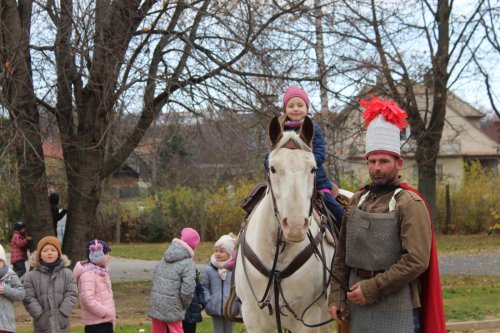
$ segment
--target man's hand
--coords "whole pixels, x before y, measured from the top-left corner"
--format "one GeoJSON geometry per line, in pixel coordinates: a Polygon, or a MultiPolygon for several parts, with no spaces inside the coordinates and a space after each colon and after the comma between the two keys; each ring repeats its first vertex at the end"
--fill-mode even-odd
{"type": "Polygon", "coordinates": [[[358,282],[351,287],[351,291],[347,293],[347,298],[352,302],[356,304],[362,305],[366,305],[367,301],[364,295],[363,294],[360,284],[360,282],[358,282]]]}
{"type": "Polygon", "coordinates": [[[332,306],[328,308],[328,311],[333,319],[339,324],[342,325],[347,318],[345,318],[344,313],[344,309],[345,308],[341,307],[332,306]]]}

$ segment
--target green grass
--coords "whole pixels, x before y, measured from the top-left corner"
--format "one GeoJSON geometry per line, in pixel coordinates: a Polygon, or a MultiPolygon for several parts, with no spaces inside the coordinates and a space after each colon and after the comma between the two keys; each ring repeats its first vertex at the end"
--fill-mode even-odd
{"type": "MultiPolygon", "coordinates": [[[[460,321],[494,319],[500,318],[500,276],[441,275],[446,321],[460,321]]],[[[151,288],[151,281],[129,282],[112,283],[119,316],[115,332],[138,332],[139,328],[145,328],[145,333],[150,332],[150,322],[145,314],[151,288]]],[[[436,235],[439,254],[466,253],[472,253],[484,251],[499,251],[500,238],[496,236],[482,235],[436,235]]],[[[112,244],[113,256],[119,257],[150,260],[160,260],[169,243],[156,244],[136,243],[129,244],[112,244]]],[[[207,263],[213,251],[213,242],[203,242],[195,253],[195,262],[207,263]]],[[[202,323],[197,324],[197,333],[207,333],[212,332],[212,325],[211,318],[206,316],[202,323]]],[[[32,326],[25,322],[18,325],[18,332],[23,333],[32,332],[32,326]]],[[[81,321],[76,321],[71,330],[77,333],[84,332],[81,321]]],[[[234,332],[238,333],[246,332],[244,325],[236,324],[234,332]]],[[[79,310],[75,309],[74,313],[79,319],[79,310]]],[[[22,308],[16,301],[17,307],[22,308]]]]}
{"type": "MultiPolygon", "coordinates": [[[[160,260],[170,243],[123,243],[119,244],[111,244],[112,250],[112,256],[131,259],[154,260],[160,260]]],[[[195,262],[203,263],[207,263],[214,252],[214,242],[202,242],[198,248],[196,249],[194,258],[195,262]]]]}
{"type": "MultiPolygon", "coordinates": [[[[470,253],[489,251],[500,251],[500,236],[496,235],[488,236],[487,234],[467,235],[442,235],[438,234],[436,237],[437,246],[439,254],[470,253]]],[[[134,259],[153,260],[160,260],[170,243],[123,243],[119,244],[112,244],[112,255],[117,257],[134,259]]],[[[199,247],[195,252],[195,261],[201,263],[208,262],[213,252],[213,242],[202,242],[199,247]]]]}
{"type": "MultiPolygon", "coordinates": [[[[500,251],[500,235],[493,235],[489,236],[485,233],[473,235],[448,235],[436,234],[436,241],[439,254],[468,253],[491,251],[500,251]]],[[[119,244],[112,244],[112,255],[117,257],[134,259],[151,260],[160,260],[169,244],[171,243],[121,243],[119,244]]],[[[202,242],[195,253],[195,261],[200,263],[207,262],[213,252],[213,248],[214,242],[202,242]]],[[[5,244],[4,248],[8,253],[10,250],[10,244],[5,244]]]]}
{"type": "Polygon", "coordinates": [[[438,252],[440,254],[465,253],[472,253],[492,251],[500,251],[500,235],[493,235],[489,236],[485,234],[467,235],[436,235],[436,240],[438,252]]]}
{"type": "MultiPolygon", "coordinates": [[[[482,320],[500,318],[500,276],[480,276],[446,275],[441,277],[445,310],[446,322],[457,321],[482,320]]],[[[138,332],[138,328],[145,328],[145,333],[150,332],[150,321],[145,314],[151,288],[151,281],[142,282],[127,282],[113,283],[113,287],[118,315],[118,324],[114,332],[138,332]]],[[[212,322],[210,316],[205,316],[202,322],[197,325],[197,333],[207,333],[212,332],[212,322]]],[[[84,332],[79,320],[79,310],[75,309],[73,313],[75,320],[70,331],[78,333],[84,332]]],[[[18,332],[25,333],[33,331],[30,324],[18,324],[18,332]]],[[[236,323],[234,332],[239,333],[246,332],[244,325],[236,323]]],[[[18,307],[23,306],[16,302],[18,307]]]]}
{"type": "Polygon", "coordinates": [[[476,276],[454,275],[446,275],[441,277],[446,320],[449,321],[457,321],[480,320],[500,318],[500,276],[476,276]]]}
{"type": "MultiPolygon", "coordinates": [[[[114,332],[121,333],[119,332],[128,333],[137,333],[142,328],[145,333],[151,332],[151,324],[149,320],[146,320],[137,324],[130,324],[122,325],[118,324],[115,328],[114,332]]],[[[212,321],[210,317],[205,317],[201,323],[198,323],[196,331],[198,333],[212,333],[212,321]]],[[[246,332],[245,326],[242,324],[235,324],[234,329],[234,333],[241,333],[246,332]]],[[[71,326],[71,333],[84,333],[84,326],[71,326]]],[[[18,333],[28,333],[32,332],[32,326],[25,326],[17,330],[18,333]]]]}

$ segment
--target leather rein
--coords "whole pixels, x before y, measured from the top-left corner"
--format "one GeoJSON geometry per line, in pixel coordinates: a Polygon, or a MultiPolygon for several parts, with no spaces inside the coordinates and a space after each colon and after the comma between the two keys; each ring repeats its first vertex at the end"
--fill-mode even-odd
{"type": "MultiPolygon", "coordinates": [[[[320,230],[314,237],[309,229],[307,234],[310,244],[303,249],[290,263],[286,268],[280,271],[276,269],[276,266],[279,255],[285,250],[286,243],[283,239],[283,232],[280,223],[280,215],[277,208],[270,178],[268,175],[268,194],[271,194],[274,213],[277,223],[277,237],[275,253],[273,261],[272,268],[268,269],[246,241],[246,222],[240,233],[240,237],[243,269],[252,293],[258,303],[260,310],[268,306],[269,315],[273,315],[273,306],[270,299],[270,291],[272,285],[274,294],[274,310],[278,331],[280,333],[282,332],[281,319],[280,314],[286,315],[281,312],[282,307],[287,309],[294,317],[297,320],[307,327],[316,327],[324,325],[332,321],[332,319],[316,324],[308,324],[304,322],[303,318],[308,309],[318,301],[322,296],[327,297],[327,290],[331,277],[330,271],[325,261],[325,257],[323,239],[323,230],[320,230]],[[322,262],[323,270],[323,292],[309,305],[304,310],[300,318],[292,309],[286,299],[281,286],[281,281],[295,273],[300,268],[310,259],[313,254],[322,262]],[[268,278],[268,282],[264,294],[259,300],[250,282],[247,272],[246,259],[263,275],[268,278]],[[280,294],[285,305],[280,306],[279,301],[280,294]]],[[[309,221],[311,224],[313,205],[316,194],[316,188],[314,188],[309,211],[309,221]]],[[[333,267],[333,257],[330,266],[333,267]]]]}

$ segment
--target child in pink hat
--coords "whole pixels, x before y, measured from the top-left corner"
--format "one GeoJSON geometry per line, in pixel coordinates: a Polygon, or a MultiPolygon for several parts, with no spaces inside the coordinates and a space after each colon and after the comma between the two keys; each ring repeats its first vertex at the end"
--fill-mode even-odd
{"type": "Polygon", "coordinates": [[[174,238],[171,244],[165,252],[156,269],[154,274],[151,295],[148,312],[148,316],[152,319],[152,333],[163,333],[167,331],[171,333],[178,333],[183,332],[182,321],[185,317],[186,310],[190,305],[196,285],[196,267],[193,260],[194,252],[200,243],[200,237],[198,232],[192,228],[182,228],[180,239],[174,238]]]}
{"type": "Polygon", "coordinates": [[[195,229],[187,227],[182,229],[181,234],[181,240],[185,242],[186,244],[190,246],[193,251],[199,246],[200,242],[200,237],[198,233],[195,229]]]}
{"type": "MultiPolygon", "coordinates": [[[[316,163],[316,188],[319,193],[322,193],[324,201],[326,205],[335,218],[335,226],[338,232],[340,229],[344,213],[344,207],[338,203],[332,193],[332,189],[337,188],[328,177],[323,164],[326,158],[326,146],[322,131],[319,125],[314,121],[314,135],[312,145],[313,152],[316,163]]],[[[291,86],[285,92],[283,96],[282,115],[280,121],[285,131],[299,131],[305,118],[308,117],[312,118],[312,114],[310,111],[310,101],[308,95],[301,87],[295,86],[291,86]]],[[[264,165],[267,172],[269,169],[269,152],[264,157],[264,165]]]]}

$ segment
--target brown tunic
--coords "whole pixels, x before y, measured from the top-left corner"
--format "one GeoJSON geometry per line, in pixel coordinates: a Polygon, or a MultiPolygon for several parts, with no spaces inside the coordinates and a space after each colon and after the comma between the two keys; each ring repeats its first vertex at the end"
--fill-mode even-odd
{"type": "MultiPolygon", "coordinates": [[[[432,235],[430,218],[424,202],[419,196],[409,190],[402,190],[396,197],[396,213],[400,226],[400,235],[402,254],[398,262],[382,273],[361,282],[361,289],[369,304],[379,301],[383,296],[391,294],[409,283],[411,291],[412,305],[414,309],[420,307],[420,299],[419,295],[420,285],[417,277],[428,268],[432,235]]],[[[329,301],[329,306],[346,307],[346,291],[342,289],[337,279],[341,281],[344,286],[348,284],[350,268],[345,263],[346,243],[345,245],[346,231],[345,224],[350,218],[365,191],[359,191],[354,194],[349,203],[343,220],[343,224],[334,260],[333,274],[336,278],[332,279],[329,301]]],[[[389,209],[389,204],[394,192],[374,193],[370,192],[366,199],[359,208],[363,211],[373,213],[387,213],[389,209]]],[[[395,183],[405,182],[400,179],[395,183]]]]}

